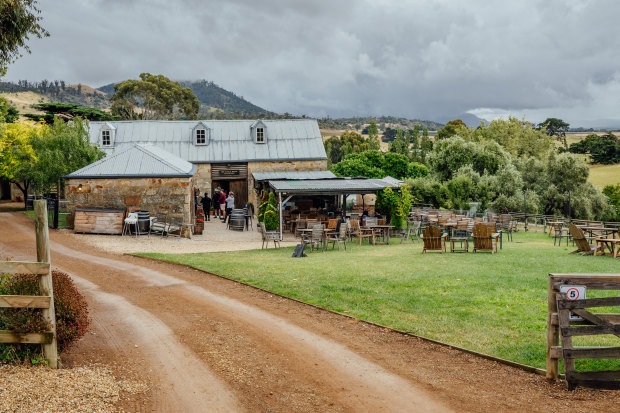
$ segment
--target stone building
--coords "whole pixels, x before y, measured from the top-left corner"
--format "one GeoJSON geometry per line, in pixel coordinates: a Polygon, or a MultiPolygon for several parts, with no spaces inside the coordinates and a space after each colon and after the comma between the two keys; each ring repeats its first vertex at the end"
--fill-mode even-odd
{"type": "Polygon", "coordinates": [[[237,208],[249,201],[256,207],[260,188],[265,186],[253,176],[266,172],[290,172],[327,171],[327,159],[317,121],[309,119],[288,120],[215,120],[187,121],[115,121],[90,123],[90,141],[107,153],[107,157],[67,176],[67,198],[69,211],[79,207],[138,207],[156,212],[157,205],[161,203],[167,209],[184,208],[183,217],[191,218],[191,189],[197,187],[201,194],[212,193],[216,186],[235,193],[237,208]],[[170,176],[170,169],[164,174],[164,166],[170,163],[184,172],[180,175],[170,176]],[[105,161],[121,153],[128,169],[123,169],[120,159],[105,161]],[[189,164],[192,171],[186,171],[189,164]],[[172,192],[175,198],[169,198],[172,192]]]}

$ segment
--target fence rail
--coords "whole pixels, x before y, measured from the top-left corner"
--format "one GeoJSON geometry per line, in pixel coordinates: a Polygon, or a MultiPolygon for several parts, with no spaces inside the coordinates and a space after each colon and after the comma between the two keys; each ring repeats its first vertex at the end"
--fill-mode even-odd
{"type": "Polygon", "coordinates": [[[599,298],[581,299],[570,299],[565,292],[561,292],[561,287],[567,286],[584,287],[589,290],[620,290],[620,274],[549,274],[548,299],[547,354],[547,379],[557,379],[559,375],[558,366],[559,359],[563,359],[566,379],[570,391],[578,385],[611,389],[620,389],[620,370],[586,371],[575,371],[575,359],[620,359],[620,347],[577,347],[573,345],[572,338],[576,336],[612,335],[620,338],[620,314],[612,314],[592,313],[586,308],[609,307],[620,306],[620,296],[599,298]],[[571,313],[582,319],[571,319],[571,313]]]}
{"type": "Polygon", "coordinates": [[[57,356],[56,329],[50,256],[47,205],[46,200],[36,200],[34,203],[37,258],[38,262],[22,262],[12,261],[0,262],[0,274],[33,274],[39,276],[39,284],[40,296],[18,295],[0,295],[0,308],[34,308],[41,309],[44,320],[50,325],[50,331],[42,333],[19,334],[9,330],[0,330],[0,343],[42,344],[45,357],[51,368],[57,368],[58,364],[57,356]]]}

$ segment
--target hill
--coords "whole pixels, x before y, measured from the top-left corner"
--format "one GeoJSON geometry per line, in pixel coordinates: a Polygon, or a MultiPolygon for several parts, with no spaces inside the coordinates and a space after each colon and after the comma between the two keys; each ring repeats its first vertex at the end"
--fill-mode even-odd
{"type": "Polygon", "coordinates": [[[107,95],[87,85],[81,84],[68,84],[64,81],[49,81],[45,80],[37,82],[30,82],[26,80],[21,80],[16,83],[10,82],[0,82],[0,92],[8,94],[7,99],[13,101],[20,112],[28,112],[33,113],[37,112],[27,107],[31,104],[49,102],[72,103],[87,107],[93,107],[99,109],[105,109],[109,108],[109,103],[107,95]]]}
{"type": "MultiPolygon", "coordinates": [[[[179,81],[181,86],[190,88],[196,96],[201,104],[200,117],[205,118],[221,117],[228,118],[242,118],[273,117],[275,114],[249,102],[242,97],[222,88],[213,82],[205,80],[200,80],[196,81],[179,81]]],[[[117,82],[99,87],[97,90],[110,96],[114,93],[114,86],[117,82]]]]}
{"type": "Polygon", "coordinates": [[[327,118],[319,119],[319,125],[321,129],[348,130],[353,130],[357,131],[361,130],[372,121],[376,123],[380,131],[382,131],[389,127],[393,129],[413,129],[417,123],[422,127],[426,127],[430,130],[436,130],[441,129],[444,125],[440,123],[432,121],[424,120],[400,118],[391,116],[385,116],[375,117],[367,116],[365,117],[337,118],[327,118]]]}

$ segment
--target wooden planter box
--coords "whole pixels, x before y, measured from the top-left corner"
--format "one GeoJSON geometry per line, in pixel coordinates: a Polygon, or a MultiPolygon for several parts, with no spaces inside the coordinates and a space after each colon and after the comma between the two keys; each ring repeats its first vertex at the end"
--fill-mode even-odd
{"type": "Polygon", "coordinates": [[[78,208],[75,210],[74,221],[74,231],[77,232],[87,233],[110,234],[120,235],[122,232],[123,223],[125,212],[125,210],[93,208],[78,208]]]}

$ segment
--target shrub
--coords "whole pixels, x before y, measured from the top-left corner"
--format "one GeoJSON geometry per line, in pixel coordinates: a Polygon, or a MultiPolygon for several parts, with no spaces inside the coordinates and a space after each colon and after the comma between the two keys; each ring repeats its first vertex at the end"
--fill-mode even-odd
{"type": "Polygon", "coordinates": [[[277,204],[274,193],[270,193],[267,200],[263,216],[263,221],[265,225],[265,229],[269,231],[276,230],[279,224],[279,216],[277,210],[277,204]]]}
{"type": "MultiPolygon", "coordinates": [[[[54,293],[54,302],[56,314],[56,321],[57,343],[59,352],[65,350],[78,339],[84,335],[89,324],[87,304],[84,298],[79,292],[68,275],[57,271],[53,271],[52,278],[54,293]]],[[[7,308],[0,310],[0,329],[10,329],[20,334],[39,333],[49,330],[49,325],[44,321],[40,309],[17,309],[7,308]]],[[[39,295],[38,276],[30,275],[2,275],[0,279],[0,294],[13,295],[39,295]]],[[[0,345],[0,360],[9,360],[22,359],[32,356],[40,350],[38,346],[18,344],[0,345]]]]}

